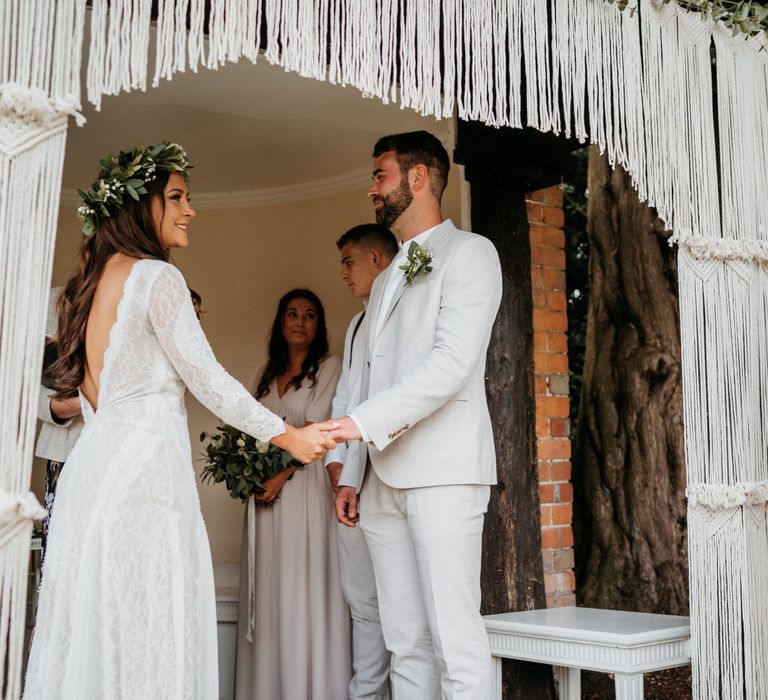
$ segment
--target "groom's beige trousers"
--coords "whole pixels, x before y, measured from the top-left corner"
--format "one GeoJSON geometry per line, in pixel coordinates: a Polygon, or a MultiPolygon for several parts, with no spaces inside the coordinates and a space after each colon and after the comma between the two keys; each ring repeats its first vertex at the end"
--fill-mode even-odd
{"type": "Polygon", "coordinates": [[[489,485],[445,485],[406,489],[392,488],[383,483],[369,465],[361,493],[360,524],[368,544],[375,573],[384,639],[392,655],[393,696],[395,700],[472,700],[490,697],[491,659],[487,637],[480,613],[480,576],[483,521],[489,498],[489,485]]]}

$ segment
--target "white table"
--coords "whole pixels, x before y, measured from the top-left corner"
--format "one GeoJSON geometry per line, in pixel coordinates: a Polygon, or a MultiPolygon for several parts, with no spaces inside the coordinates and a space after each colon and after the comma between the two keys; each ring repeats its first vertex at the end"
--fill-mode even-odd
{"type": "Polygon", "coordinates": [[[524,660],[553,665],[559,684],[559,697],[563,700],[580,700],[580,669],[615,674],[616,700],[643,700],[643,673],[687,665],[690,661],[690,626],[688,617],[569,607],[483,616],[494,662],[494,679],[493,700],[502,700],[501,670],[503,658],[524,660]]]}

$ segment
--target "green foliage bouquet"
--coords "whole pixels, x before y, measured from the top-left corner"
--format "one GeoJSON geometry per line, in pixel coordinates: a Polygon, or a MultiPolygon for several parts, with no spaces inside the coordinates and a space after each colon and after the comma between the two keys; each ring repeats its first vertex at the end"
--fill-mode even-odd
{"type": "Polygon", "coordinates": [[[210,438],[204,453],[205,464],[201,477],[203,481],[224,482],[232,498],[241,500],[246,504],[251,497],[265,492],[263,484],[282,470],[290,466],[303,466],[286,451],[270,443],[261,441],[229,425],[217,426],[218,433],[210,434],[203,432],[200,436],[201,443],[210,438]]]}

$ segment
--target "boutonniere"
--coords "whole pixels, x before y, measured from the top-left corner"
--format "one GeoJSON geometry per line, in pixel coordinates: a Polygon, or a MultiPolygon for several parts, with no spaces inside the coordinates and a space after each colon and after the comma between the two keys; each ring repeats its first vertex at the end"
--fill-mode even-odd
{"type": "Polygon", "coordinates": [[[410,284],[415,277],[425,275],[433,270],[431,265],[432,261],[432,254],[426,246],[421,246],[414,241],[410,243],[407,255],[408,264],[399,266],[399,269],[403,270],[406,284],[410,284]]]}

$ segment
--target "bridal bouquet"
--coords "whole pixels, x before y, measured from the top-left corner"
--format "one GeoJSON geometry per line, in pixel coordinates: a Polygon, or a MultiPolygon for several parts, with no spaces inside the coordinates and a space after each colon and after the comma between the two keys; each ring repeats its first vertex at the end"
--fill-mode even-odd
{"type": "Polygon", "coordinates": [[[229,425],[217,426],[218,433],[210,434],[203,432],[200,436],[201,443],[209,438],[204,454],[205,463],[201,477],[203,481],[225,482],[231,497],[246,503],[253,500],[252,495],[264,493],[263,483],[287,467],[303,466],[286,451],[267,442],[263,442],[229,425]]]}

